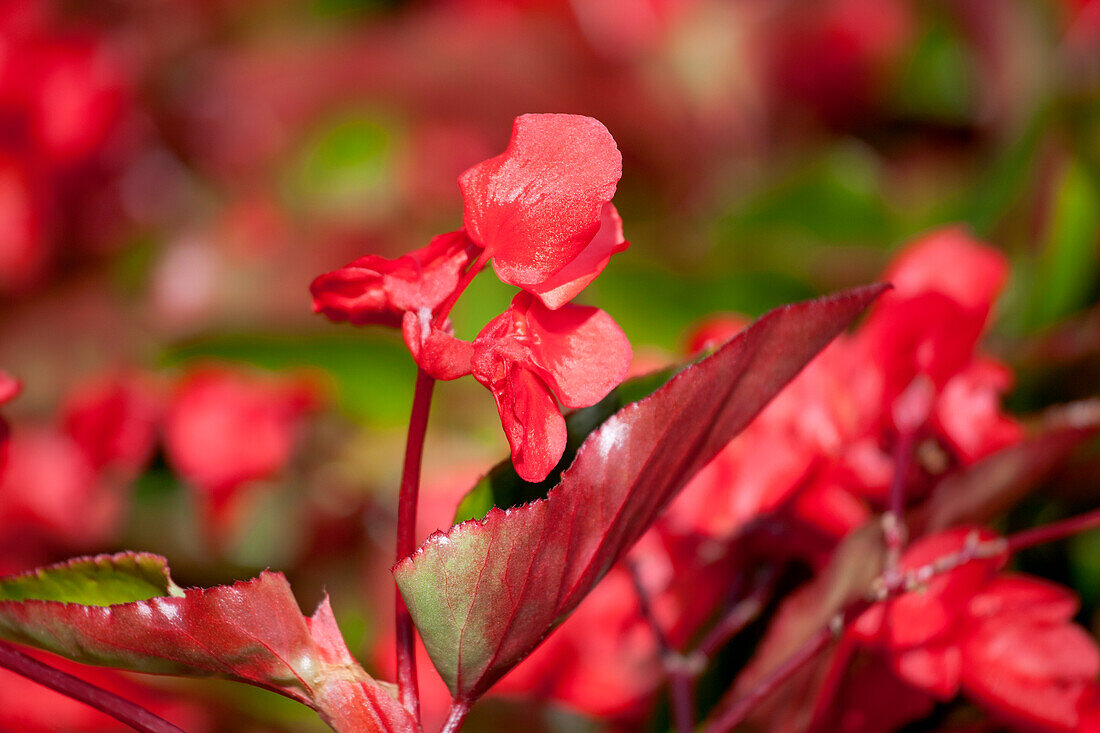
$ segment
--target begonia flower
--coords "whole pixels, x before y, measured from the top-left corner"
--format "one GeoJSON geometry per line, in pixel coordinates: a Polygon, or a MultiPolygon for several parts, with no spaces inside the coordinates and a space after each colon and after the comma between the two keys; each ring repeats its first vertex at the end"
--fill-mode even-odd
{"type": "MultiPolygon", "coordinates": [[[[1043,580],[1019,574],[999,572],[1005,561],[1004,554],[970,561],[934,576],[920,587],[867,610],[847,632],[864,647],[882,652],[892,672],[911,686],[946,702],[961,691],[1012,729],[1073,731],[1077,725],[1079,700],[1100,671],[1100,655],[1094,638],[1071,622],[1079,606],[1076,597],[1066,589],[1043,580]]],[[[903,556],[901,569],[911,571],[963,550],[968,542],[995,539],[993,532],[961,528],[927,537],[914,544],[903,556]]]]}
{"type": "Polygon", "coordinates": [[[289,463],[301,419],[315,401],[312,390],[297,380],[269,380],[219,367],[202,367],[188,374],[177,387],[168,406],[164,430],[165,449],[170,465],[199,492],[199,497],[217,525],[227,523],[240,490],[251,482],[273,477],[289,463]]]}
{"type": "Polygon", "coordinates": [[[604,269],[612,255],[627,248],[620,218],[611,202],[622,170],[621,156],[608,130],[595,119],[575,115],[535,114],[516,117],[506,152],[469,169],[458,179],[465,204],[464,223],[468,235],[492,257],[493,266],[500,279],[536,295],[546,307],[556,310],[571,300],[604,269]]]}
{"type": "MultiPolygon", "coordinates": [[[[4,371],[0,370],[0,406],[10,401],[16,397],[21,390],[21,383],[16,379],[4,371]]],[[[7,451],[7,445],[9,434],[9,427],[6,421],[0,416],[0,470],[2,470],[6,459],[7,451]]]]}
{"type": "Polygon", "coordinates": [[[311,285],[314,310],[337,322],[347,321],[354,325],[378,324],[399,327],[405,312],[431,311],[452,294],[469,259],[470,241],[461,230],[435,237],[427,246],[395,259],[372,255],[361,257],[344,267],[317,277],[311,285]]]}
{"type": "Polygon", "coordinates": [[[9,538],[19,533],[31,534],[74,547],[86,548],[101,542],[114,532],[122,516],[123,502],[119,486],[101,481],[79,445],[60,430],[43,426],[21,426],[9,439],[7,460],[0,475],[0,535],[9,538]]]}
{"type": "Polygon", "coordinates": [[[98,471],[109,468],[128,474],[135,474],[145,466],[151,456],[155,444],[161,407],[151,387],[141,375],[136,373],[105,374],[80,385],[67,396],[62,408],[62,423],[66,432],[81,446],[92,465],[98,471]]]}
{"type": "Polygon", "coordinates": [[[624,333],[608,314],[598,308],[568,305],[553,311],[527,293],[520,293],[513,300],[509,308],[485,327],[474,341],[471,366],[473,376],[492,392],[511,449],[513,463],[520,476],[528,481],[542,481],[563,455],[566,444],[566,426],[557,404],[558,399],[567,408],[580,408],[595,404],[622,380],[630,366],[633,351],[624,333]]]}
{"type": "Polygon", "coordinates": [[[928,376],[939,390],[970,363],[979,339],[986,326],[992,306],[1007,280],[1008,266],[1003,255],[971,237],[961,228],[951,227],[929,233],[906,246],[885,273],[885,279],[894,285],[894,290],[885,294],[874,307],[861,335],[883,377],[883,398],[888,405],[920,374],[928,376]]]}

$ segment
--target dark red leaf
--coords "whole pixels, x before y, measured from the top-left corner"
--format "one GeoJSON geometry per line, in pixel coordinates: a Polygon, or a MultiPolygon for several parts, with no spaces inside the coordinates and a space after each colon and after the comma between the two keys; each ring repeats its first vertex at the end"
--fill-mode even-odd
{"type": "Polygon", "coordinates": [[[851,323],[884,288],[875,286],[786,307],[769,313],[706,359],[687,367],[649,397],[623,408],[590,435],[548,498],[506,511],[494,509],[481,521],[468,521],[430,537],[418,551],[395,566],[395,577],[436,666],[457,699],[474,700],[527,655],[563,620],[628,549],[693,475],[725,446],[811,358],[851,323]]]}

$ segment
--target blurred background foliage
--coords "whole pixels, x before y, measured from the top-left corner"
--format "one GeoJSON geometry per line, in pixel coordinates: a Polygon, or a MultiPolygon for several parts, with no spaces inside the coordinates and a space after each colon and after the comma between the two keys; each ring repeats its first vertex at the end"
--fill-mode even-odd
{"type": "MultiPolygon", "coordinates": [[[[307,608],[327,585],[353,648],[371,649],[381,624],[367,609],[386,609],[393,500],[415,370],[396,333],[333,325],[311,314],[308,286],[313,277],[369,252],[395,256],[461,225],[462,203],[454,180],[466,167],[502,151],[516,114],[571,111],[606,123],[625,155],[617,202],[631,245],[582,296],[617,318],[645,363],[666,362],[682,349],[685,329],[716,310],[756,315],[779,304],[874,280],[898,246],[935,226],[960,222],[1011,257],[1012,278],[987,345],[1018,375],[1009,405],[1023,415],[1100,389],[1100,4],[1097,0],[514,0],[102,0],[92,3],[24,0],[0,10],[0,42],[86,54],[40,98],[10,91],[30,72],[4,60],[0,73],[0,365],[23,380],[26,392],[6,410],[15,424],[49,419],[73,384],[105,370],[135,367],[168,378],[210,359],[308,375],[324,394],[289,468],[261,492],[220,552],[204,545],[195,508],[161,457],[139,477],[124,529],[104,542],[51,547],[58,555],[131,547],[168,554],[182,583],[223,582],[269,565],[286,568],[307,608]]],[[[424,531],[448,524],[456,498],[506,450],[491,401],[475,383],[453,383],[439,388],[427,452],[430,508],[424,531]]],[[[1100,600],[1100,536],[1093,534],[1024,559],[1084,592],[1087,616],[1100,600]]],[[[512,291],[489,276],[477,279],[453,313],[458,335],[469,338],[507,305],[512,291]]],[[[225,685],[203,691],[260,726],[306,729],[300,711],[225,685]]],[[[1086,465],[1010,522],[1031,524],[1036,512],[1056,516],[1100,490],[1100,479],[1086,465]]]]}

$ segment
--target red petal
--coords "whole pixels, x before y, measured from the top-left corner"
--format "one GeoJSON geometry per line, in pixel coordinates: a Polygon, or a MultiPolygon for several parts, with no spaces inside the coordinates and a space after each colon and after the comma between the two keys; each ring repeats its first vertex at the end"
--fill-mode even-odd
{"type": "Polygon", "coordinates": [[[468,250],[470,243],[464,232],[457,231],[435,237],[428,246],[393,260],[375,255],[362,257],[344,267],[316,278],[311,285],[315,313],[322,313],[331,320],[338,322],[347,321],[355,325],[379,324],[400,327],[403,313],[423,309],[433,309],[449,296],[458,284],[463,268],[469,260],[468,250]]]}
{"type": "Polygon", "coordinates": [[[521,366],[514,366],[505,380],[489,386],[494,396],[503,427],[510,446],[513,464],[520,477],[529,482],[543,481],[560,459],[566,446],[567,434],[565,422],[549,389],[538,376],[521,366]]]}
{"type": "Polygon", "coordinates": [[[968,309],[979,312],[983,321],[1007,280],[1008,266],[1005,258],[1001,253],[971,237],[963,227],[950,227],[930,233],[908,245],[893,261],[884,278],[895,286],[895,292],[884,297],[884,304],[899,296],[907,298],[924,293],[935,292],[945,295],[968,309]]]}
{"type": "Polygon", "coordinates": [[[624,239],[621,219],[613,204],[606,203],[602,212],[600,229],[589,245],[571,262],[543,282],[526,286],[527,290],[537,296],[548,308],[557,309],[574,298],[607,266],[612,255],[624,251],[629,247],[629,243],[624,239]]]}
{"type": "Polygon", "coordinates": [[[557,310],[549,310],[525,293],[514,298],[512,307],[526,317],[531,342],[529,347],[540,375],[566,407],[579,408],[595,404],[624,379],[632,361],[632,348],[626,336],[609,314],[597,308],[567,305],[557,310]]]}
{"type": "Polygon", "coordinates": [[[999,576],[969,602],[969,614],[976,619],[988,618],[1007,613],[1024,616],[1031,619],[1053,623],[1069,621],[1076,613],[1079,607],[1078,599],[1072,592],[1060,585],[1034,577],[1020,574],[1004,574],[999,576]]]}
{"type": "MultiPolygon", "coordinates": [[[[502,280],[521,287],[540,285],[566,267],[590,245],[600,228],[604,205],[611,201],[621,172],[621,156],[611,135],[602,124],[591,118],[573,115],[526,115],[516,118],[508,147],[505,152],[464,172],[459,181],[465,203],[464,224],[471,238],[492,253],[495,271],[502,280]]],[[[556,302],[561,294],[550,299],[556,302]]]]}
{"type": "Polygon", "coordinates": [[[890,661],[893,669],[898,676],[912,685],[930,693],[944,701],[950,700],[957,694],[960,682],[961,656],[958,648],[954,643],[944,645],[929,645],[893,655],[890,661]]]}
{"type": "Polygon", "coordinates": [[[1087,683],[1095,678],[1100,668],[1095,642],[1082,628],[1071,624],[1041,624],[1025,617],[1003,615],[983,622],[975,632],[967,635],[962,645],[962,685],[966,692],[998,717],[1024,725],[1020,727],[1072,731],[1076,725],[1078,700],[1087,683]]]}
{"type": "Polygon", "coordinates": [[[371,255],[356,260],[343,268],[318,276],[311,285],[314,312],[323,314],[332,321],[338,322],[347,321],[355,325],[377,324],[396,325],[400,322],[400,313],[395,313],[389,306],[382,282],[382,276],[379,271],[380,263],[384,258],[371,255]]]}

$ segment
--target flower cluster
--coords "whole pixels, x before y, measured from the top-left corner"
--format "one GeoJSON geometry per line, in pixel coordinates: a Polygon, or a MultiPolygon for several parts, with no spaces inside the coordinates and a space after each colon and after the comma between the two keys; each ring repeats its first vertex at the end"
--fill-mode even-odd
{"type": "MultiPolygon", "coordinates": [[[[134,479],[147,468],[159,443],[168,464],[191,489],[204,524],[217,537],[224,536],[239,513],[245,487],[276,475],[289,461],[302,416],[317,402],[313,388],[297,379],[273,380],[222,367],[204,366],[189,371],[169,390],[151,375],[130,371],[105,373],[74,387],[62,402],[55,421],[19,423],[2,445],[8,460],[0,466],[0,565],[16,571],[48,559],[47,548],[58,546],[79,550],[93,548],[116,535],[128,503],[128,491],[134,479]]],[[[15,380],[0,373],[0,402],[15,395],[19,383],[15,380]]]]}
{"type": "Polygon", "coordinates": [[[4,131],[0,143],[0,293],[18,292],[39,284],[55,255],[54,246],[59,222],[71,217],[71,210],[86,204],[89,197],[71,195],[90,182],[89,163],[97,156],[122,116],[131,96],[130,82],[121,62],[104,41],[89,31],[62,30],[45,3],[34,0],[8,2],[0,13],[0,123],[4,131]]]}
{"type": "Polygon", "coordinates": [[[315,310],[335,321],[401,326],[404,339],[419,367],[430,377],[448,380],[471,374],[493,394],[518,474],[530,482],[543,480],[560,460],[566,445],[566,426],[557,403],[572,409],[596,404],[623,379],[632,359],[631,346],[619,327],[604,311],[570,303],[605,268],[613,254],[627,248],[620,217],[611,201],[621,174],[621,156],[609,132],[595,119],[572,115],[524,115],[516,119],[506,152],[470,168],[458,179],[465,206],[464,229],[437,237],[426,247],[394,260],[369,255],[316,279],[311,287],[315,310]],[[452,305],[472,277],[489,261],[502,281],[522,289],[505,312],[490,322],[471,343],[455,338],[448,317],[452,305]]]}
{"type": "MultiPolygon", "coordinates": [[[[924,583],[920,589],[868,609],[847,632],[857,645],[883,657],[890,672],[909,686],[908,696],[949,702],[961,691],[1014,729],[1076,731],[1079,701],[1100,672],[1100,652],[1094,639],[1083,629],[1071,622],[1079,607],[1076,596],[1065,588],[1034,577],[1003,571],[1006,556],[1002,553],[969,561],[924,583]]],[[[953,557],[982,542],[988,546],[997,537],[990,531],[962,527],[921,539],[907,550],[898,569],[912,573],[945,557],[953,557]]]]}

